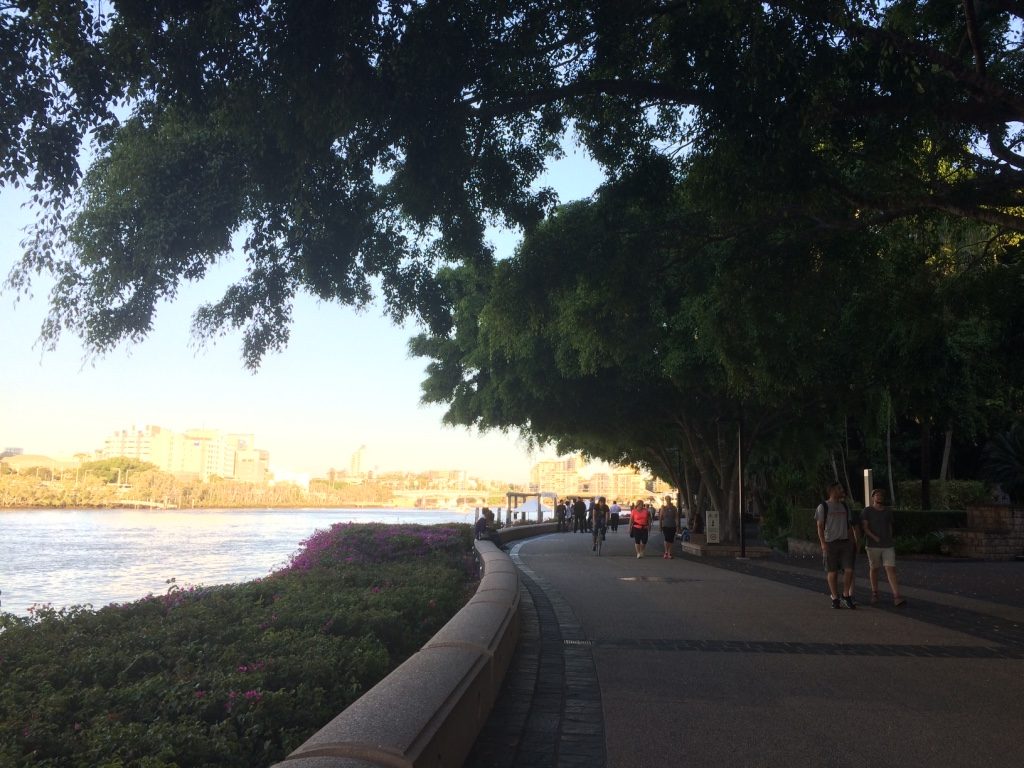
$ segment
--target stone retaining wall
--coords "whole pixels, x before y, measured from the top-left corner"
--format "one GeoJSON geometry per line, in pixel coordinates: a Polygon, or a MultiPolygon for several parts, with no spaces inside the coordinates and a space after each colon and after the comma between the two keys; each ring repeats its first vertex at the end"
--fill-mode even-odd
{"type": "Polygon", "coordinates": [[[1011,560],[1024,555],[1024,507],[1013,507],[1005,505],[989,505],[967,508],[968,528],[949,531],[954,541],[951,547],[951,555],[994,560],[1011,560]]]}
{"type": "Polygon", "coordinates": [[[805,556],[810,555],[821,556],[821,544],[817,541],[813,542],[791,537],[787,539],[787,549],[790,554],[805,556]]]}
{"type": "MultiPolygon", "coordinates": [[[[967,508],[967,529],[953,529],[946,531],[952,539],[949,554],[953,556],[993,560],[1011,560],[1024,556],[1024,507],[1013,507],[1005,505],[992,505],[967,508]]],[[[816,542],[793,538],[788,538],[788,550],[791,554],[804,555],[820,555],[820,545],[816,542]]]]}
{"type": "MultiPolygon", "coordinates": [[[[275,768],[310,768],[437,767],[462,765],[492,709],[518,642],[520,617],[518,573],[507,554],[491,541],[476,541],[475,545],[483,565],[483,576],[474,596],[424,647],[367,692],[281,762],[275,768]]],[[[501,529],[502,542],[547,532],[545,524],[501,529]]]]}

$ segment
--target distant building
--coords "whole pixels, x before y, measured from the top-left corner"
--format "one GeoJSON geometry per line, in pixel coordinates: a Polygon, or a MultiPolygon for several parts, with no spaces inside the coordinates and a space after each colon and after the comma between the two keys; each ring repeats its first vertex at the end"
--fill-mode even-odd
{"type": "Polygon", "coordinates": [[[615,467],[612,472],[611,483],[613,489],[609,495],[622,501],[627,500],[635,500],[648,495],[647,486],[647,478],[631,467],[615,467]]]}
{"type": "Polygon", "coordinates": [[[23,449],[19,447],[6,447],[0,454],[0,459],[8,458],[15,456],[19,456],[23,454],[23,449]]]}
{"type": "Polygon", "coordinates": [[[350,459],[350,463],[349,474],[355,477],[361,477],[363,474],[363,465],[366,449],[366,445],[362,445],[355,451],[354,451],[350,459]]]}
{"type": "Polygon", "coordinates": [[[235,469],[235,479],[242,482],[247,482],[261,485],[267,482],[269,478],[269,452],[258,449],[244,449],[236,452],[235,469]]]}
{"type": "Polygon", "coordinates": [[[547,460],[536,463],[531,469],[530,480],[530,487],[533,492],[550,491],[562,495],[581,493],[581,480],[579,472],[583,463],[581,457],[574,456],[560,460],[547,460]]]}
{"type": "Polygon", "coordinates": [[[205,481],[214,476],[257,483],[266,482],[268,472],[269,453],[255,448],[253,434],[233,434],[207,429],[192,429],[180,434],[157,426],[148,425],[142,430],[120,430],[107,437],[100,452],[101,458],[125,457],[153,464],[163,471],[182,477],[192,477],[205,481]]]}
{"type": "Polygon", "coordinates": [[[612,481],[612,475],[605,472],[593,474],[587,484],[589,494],[596,496],[602,496],[609,497],[614,496],[614,485],[612,481]]]}

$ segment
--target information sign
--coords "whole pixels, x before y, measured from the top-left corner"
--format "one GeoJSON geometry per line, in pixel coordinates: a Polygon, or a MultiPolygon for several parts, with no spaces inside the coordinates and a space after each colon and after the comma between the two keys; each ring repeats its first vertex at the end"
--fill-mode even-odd
{"type": "Polygon", "coordinates": [[[719,512],[715,510],[708,510],[706,514],[706,543],[711,544],[716,544],[720,543],[719,512]]]}

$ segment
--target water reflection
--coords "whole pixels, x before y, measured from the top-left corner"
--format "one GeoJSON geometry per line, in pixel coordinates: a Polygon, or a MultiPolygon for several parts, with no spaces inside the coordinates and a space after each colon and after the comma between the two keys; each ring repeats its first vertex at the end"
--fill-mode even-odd
{"type": "Polygon", "coordinates": [[[80,510],[26,510],[0,511],[0,610],[25,616],[30,605],[49,603],[57,607],[88,603],[97,607],[113,602],[130,602],[151,593],[165,593],[170,578],[180,586],[222,584],[256,579],[284,565],[304,540],[315,531],[337,522],[398,522],[430,524],[449,521],[472,522],[472,518],[453,511],[310,509],[306,510],[199,510],[192,511],[80,510]]]}

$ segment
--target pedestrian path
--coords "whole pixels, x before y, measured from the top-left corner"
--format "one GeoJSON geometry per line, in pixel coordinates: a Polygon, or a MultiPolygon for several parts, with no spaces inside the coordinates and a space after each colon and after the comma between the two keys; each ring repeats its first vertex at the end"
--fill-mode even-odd
{"type": "MultiPolygon", "coordinates": [[[[1024,720],[1024,606],[1014,606],[1013,591],[1001,604],[982,600],[985,578],[1011,578],[1017,571],[984,569],[971,571],[970,597],[925,589],[918,573],[907,610],[886,606],[833,610],[824,596],[824,575],[807,564],[724,558],[659,558],[660,543],[652,535],[651,556],[637,560],[627,535],[609,536],[601,558],[592,554],[589,536],[554,534],[517,543],[509,552],[520,571],[527,616],[522,641],[502,695],[466,766],[610,766],[626,768],[674,765],[899,765],[903,768],[986,764],[988,768],[1024,764],[1020,725],[1024,720]]],[[[866,571],[857,576],[866,595],[866,571]]],[[[907,570],[925,572],[925,564],[907,570]]]]}
{"type": "Polygon", "coordinates": [[[591,647],[572,611],[560,596],[524,563],[518,553],[520,543],[513,547],[510,554],[520,572],[523,593],[524,619],[520,647],[508,672],[506,685],[489,721],[465,765],[496,768],[574,766],[599,768],[605,765],[604,727],[600,693],[591,647]]]}

